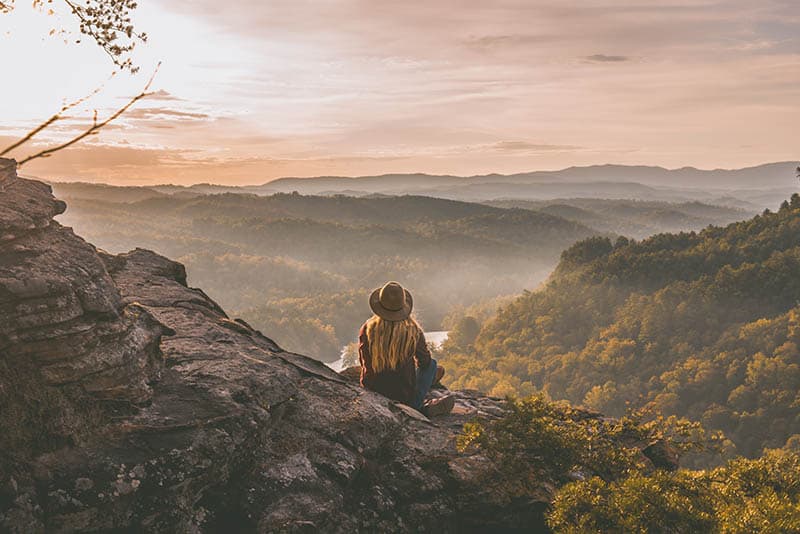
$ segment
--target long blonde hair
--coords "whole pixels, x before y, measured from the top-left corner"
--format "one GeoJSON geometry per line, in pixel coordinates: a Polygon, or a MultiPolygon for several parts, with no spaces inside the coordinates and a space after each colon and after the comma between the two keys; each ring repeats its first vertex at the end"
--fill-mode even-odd
{"type": "Polygon", "coordinates": [[[395,369],[405,360],[413,355],[416,351],[419,336],[422,331],[421,327],[412,316],[402,321],[388,321],[375,315],[366,322],[366,333],[370,349],[372,369],[377,373],[387,369],[395,369]]]}

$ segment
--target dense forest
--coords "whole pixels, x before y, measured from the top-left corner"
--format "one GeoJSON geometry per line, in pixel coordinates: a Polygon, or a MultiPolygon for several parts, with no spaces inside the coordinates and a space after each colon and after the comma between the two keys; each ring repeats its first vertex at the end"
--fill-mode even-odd
{"type": "Polygon", "coordinates": [[[462,451],[479,450],[504,466],[484,482],[512,500],[534,497],[543,479],[557,491],[546,518],[553,532],[657,531],[667,523],[676,532],[790,532],[800,528],[798,479],[800,440],[800,196],[742,222],[713,227],[744,215],[739,209],[696,203],[579,199],[552,202],[506,201],[476,204],[424,197],[270,195],[171,193],[145,188],[104,190],[86,186],[71,189],[70,211],[61,219],[114,253],[141,245],[175,256],[187,265],[191,283],[206,288],[214,298],[288,347],[331,361],[365,317],[365,294],[388,278],[397,278],[416,290],[418,312],[426,326],[450,330],[449,338],[435,353],[447,370],[447,385],[511,397],[510,412],[498,420],[476,420],[466,425],[458,443],[462,451]],[[512,298],[509,293],[536,286],[554,266],[549,279],[537,289],[512,298]],[[659,444],[645,459],[632,443],[659,444]],[[700,230],[650,234],[672,228],[700,230]],[[563,399],[587,409],[549,400],[563,399]],[[619,237],[620,232],[647,238],[619,237]],[[674,469],[679,457],[685,468],[674,469]]]}
{"type": "Polygon", "coordinates": [[[366,293],[389,279],[397,279],[415,291],[417,313],[427,330],[451,329],[459,311],[537,286],[556,265],[561,251],[587,236],[612,236],[627,231],[637,236],[677,228],[689,230],[742,217],[738,209],[703,204],[577,199],[568,203],[592,217],[580,217],[549,204],[499,202],[494,206],[417,196],[310,196],[283,192],[266,196],[228,192],[237,189],[206,186],[183,188],[166,186],[136,187],[56,183],[55,194],[70,201],[68,212],[59,219],[99,246],[115,253],[138,247],[150,248],[186,264],[190,283],[202,287],[226,309],[274,337],[282,346],[328,361],[336,360],[342,346],[353,340],[354,333],[366,316],[366,293]]]}
{"type": "Polygon", "coordinates": [[[60,220],[103,249],[118,253],[138,247],[149,248],[185,263],[191,284],[202,287],[228,311],[274,337],[280,345],[330,362],[338,358],[341,347],[353,340],[361,323],[368,317],[367,293],[393,278],[414,290],[417,314],[428,329],[437,330],[452,308],[537,286],[554,266],[561,251],[579,239],[603,233],[561,217],[522,209],[504,209],[475,204],[415,196],[363,198],[288,194],[265,196],[234,194],[174,196],[158,193],[148,197],[149,188],[131,188],[131,200],[123,202],[126,189],[81,185],[59,185],[55,193],[69,199],[69,210],[60,220]]]}
{"type": "Polygon", "coordinates": [[[795,195],[775,213],[767,211],[747,221],[708,229],[698,233],[660,234],[642,241],[593,237],[573,245],[562,254],[559,266],[541,291],[527,292],[483,323],[467,314],[455,321],[457,328],[440,353],[454,387],[474,388],[498,395],[544,392],[552,398],[563,399],[619,416],[631,408],[647,408],[659,413],[685,416],[725,433],[736,452],[752,458],[765,448],[780,448],[800,434],[800,305],[800,196],[795,195]]]}

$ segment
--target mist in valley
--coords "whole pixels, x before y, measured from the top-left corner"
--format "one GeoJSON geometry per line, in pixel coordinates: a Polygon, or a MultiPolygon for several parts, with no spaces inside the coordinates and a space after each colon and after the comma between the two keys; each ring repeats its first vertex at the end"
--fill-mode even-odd
{"type": "Polygon", "coordinates": [[[395,279],[411,289],[415,297],[415,314],[427,331],[448,330],[467,309],[482,309],[482,315],[492,315],[503,298],[537,288],[553,271],[563,251],[577,241],[594,236],[643,238],[660,232],[691,231],[744,219],[755,211],[746,199],[715,205],[693,200],[667,201],[629,198],[639,190],[628,188],[623,196],[619,184],[602,181],[591,184],[543,185],[554,194],[583,192],[599,195],[531,200],[526,192],[543,184],[501,185],[504,198],[466,202],[413,194],[424,180],[394,181],[380,178],[360,180],[360,186],[373,183],[373,192],[359,197],[331,189],[334,185],[349,193],[350,179],[316,179],[287,182],[308,192],[324,188],[327,194],[271,193],[267,183],[256,195],[251,188],[196,186],[131,187],[53,182],[55,194],[68,201],[68,211],[58,219],[99,247],[116,254],[139,247],[151,249],[186,264],[190,285],[202,288],[225,309],[266,333],[287,350],[302,352],[329,363],[339,358],[342,347],[354,341],[359,325],[371,315],[365,301],[371,289],[395,279]],[[390,183],[399,195],[377,194],[375,184],[390,183]]]}

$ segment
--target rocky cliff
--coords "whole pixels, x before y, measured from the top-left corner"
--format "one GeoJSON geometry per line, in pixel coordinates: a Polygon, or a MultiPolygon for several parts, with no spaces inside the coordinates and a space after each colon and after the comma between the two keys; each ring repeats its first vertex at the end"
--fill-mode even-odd
{"type": "Polygon", "coordinates": [[[478,413],[498,415],[502,402],[462,392],[455,413],[434,423],[409,408],[364,390],[315,360],[287,352],[242,321],[230,319],[203,291],[187,287],[184,267],[143,249],[114,257],[98,250],[52,219],[66,209],[45,184],[17,177],[14,161],[0,161],[0,532],[127,530],[159,532],[236,531],[456,531],[491,527],[522,528],[541,520],[543,502],[497,503],[482,490],[477,478],[492,468],[487,459],[457,454],[453,440],[465,420],[478,413]]]}
{"type": "Polygon", "coordinates": [[[107,531],[154,532],[324,532],[540,530],[553,487],[543,479],[539,496],[512,499],[496,494],[486,482],[497,469],[484,455],[458,453],[454,442],[464,423],[478,415],[492,419],[504,414],[504,402],[471,392],[458,392],[454,414],[431,421],[410,408],[363,389],[347,375],[339,375],[315,360],[285,351],[241,320],[232,320],[201,290],[188,287],[183,266],[144,249],[114,256],[98,250],[52,219],[67,208],[44,183],[18,178],[14,161],[0,159],[0,532],[64,532],[107,531]]]}

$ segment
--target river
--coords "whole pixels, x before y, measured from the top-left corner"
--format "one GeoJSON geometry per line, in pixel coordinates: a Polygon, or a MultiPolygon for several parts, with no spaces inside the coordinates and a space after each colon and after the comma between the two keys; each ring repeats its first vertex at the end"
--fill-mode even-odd
{"type": "MultiPolygon", "coordinates": [[[[434,345],[435,347],[439,347],[447,338],[449,331],[432,331],[430,332],[425,332],[425,337],[427,342],[434,345]]],[[[342,371],[343,359],[347,348],[346,346],[342,348],[341,354],[339,359],[333,362],[325,364],[337,372],[342,371]]]]}

